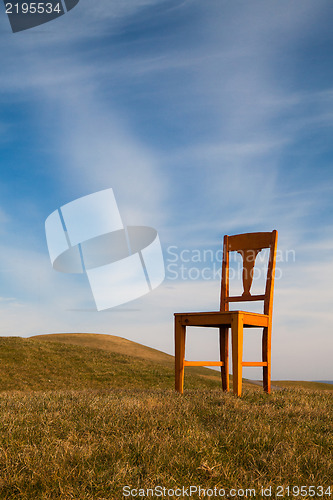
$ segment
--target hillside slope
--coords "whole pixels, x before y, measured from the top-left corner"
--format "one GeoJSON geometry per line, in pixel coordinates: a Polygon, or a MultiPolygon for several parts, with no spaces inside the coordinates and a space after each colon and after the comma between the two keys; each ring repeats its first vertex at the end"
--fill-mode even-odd
{"type": "MultiPolygon", "coordinates": [[[[30,337],[30,340],[37,341],[59,342],[74,345],[87,347],[132,357],[151,362],[157,363],[174,371],[174,357],[163,352],[123,338],[111,335],[103,334],[79,333],[67,333],[63,334],[49,334],[30,337]]],[[[220,384],[220,372],[203,367],[190,367],[186,369],[186,374],[192,374],[211,381],[220,384]]]]}
{"type": "Polygon", "coordinates": [[[101,349],[105,351],[109,351],[120,354],[137,357],[148,360],[173,366],[174,362],[174,357],[160,351],[126,339],[116,336],[103,334],[81,333],[63,333],[61,334],[49,334],[30,337],[31,340],[42,341],[55,341],[69,344],[101,349]]]}
{"type": "MultiPolygon", "coordinates": [[[[27,339],[16,337],[0,337],[0,391],[17,390],[32,390],[97,389],[108,390],[112,388],[174,388],[174,373],[173,366],[165,355],[166,362],[160,363],[147,357],[134,356],[113,351],[110,346],[109,350],[79,344],[79,337],[75,337],[77,345],[67,342],[52,341],[54,337],[50,336],[47,340],[41,340],[34,337],[27,339]]],[[[204,370],[200,373],[187,373],[186,382],[188,388],[213,388],[221,386],[218,372],[206,375],[204,370]]],[[[104,338],[104,343],[109,342],[104,338]]]]}
{"type": "MultiPolygon", "coordinates": [[[[60,342],[62,343],[92,348],[137,358],[151,362],[155,362],[172,370],[173,374],[174,366],[174,357],[158,350],[143,345],[117,336],[102,334],[80,333],[64,333],[60,334],[49,334],[30,337],[31,340],[36,341],[60,342]]],[[[333,385],[318,382],[296,381],[274,381],[272,384],[272,391],[281,388],[298,388],[314,390],[333,390],[333,385]]],[[[191,388],[188,384],[190,375],[198,376],[202,380],[208,380],[220,386],[220,372],[202,367],[188,367],[186,370],[186,379],[185,388],[191,388]]],[[[261,381],[253,381],[244,379],[245,387],[262,385],[261,381]]]]}

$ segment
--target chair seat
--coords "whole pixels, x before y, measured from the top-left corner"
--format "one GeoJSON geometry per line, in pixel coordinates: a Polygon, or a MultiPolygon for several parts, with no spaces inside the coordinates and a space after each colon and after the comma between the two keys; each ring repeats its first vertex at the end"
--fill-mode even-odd
{"type": "Polygon", "coordinates": [[[269,327],[269,315],[244,311],[229,311],[225,312],[215,311],[213,312],[199,312],[179,313],[175,313],[175,316],[180,323],[185,326],[215,327],[231,327],[234,320],[238,320],[242,321],[244,327],[269,327]]]}

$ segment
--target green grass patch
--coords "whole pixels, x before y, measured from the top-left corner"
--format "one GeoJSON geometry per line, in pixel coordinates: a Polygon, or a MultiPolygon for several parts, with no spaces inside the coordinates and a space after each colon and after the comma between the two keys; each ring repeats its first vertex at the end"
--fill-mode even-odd
{"type": "MultiPolygon", "coordinates": [[[[30,390],[94,389],[129,388],[174,388],[174,370],[172,365],[158,362],[140,357],[130,356],[97,348],[60,342],[44,341],[14,337],[1,337],[0,342],[0,391],[17,390],[21,391],[30,390]]],[[[216,388],[220,386],[220,374],[211,370],[195,369],[187,371],[186,384],[188,388],[216,388]]]]}

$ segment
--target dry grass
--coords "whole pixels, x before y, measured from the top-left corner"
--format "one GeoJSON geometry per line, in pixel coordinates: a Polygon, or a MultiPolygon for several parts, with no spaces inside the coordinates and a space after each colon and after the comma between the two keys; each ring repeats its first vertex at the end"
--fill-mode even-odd
{"type": "Polygon", "coordinates": [[[257,391],[246,391],[242,400],[215,390],[187,391],[183,397],[169,390],[140,390],[42,392],[30,393],[2,393],[0,397],[1,427],[0,440],[1,498],[38,499],[121,499],[124,485],[134,488],[153,488],[157,485],[173,488],[185,485],[197,485],[202,487],[253,488],[258,492],[261,486],[275,485],[329,485],[333,476],[332,443],[332,398],[330,393],[291,390],[275,392],[271,397],[257,391]]]}
{"type": "MultiPolygon", "coordinates": [[[[187,371],[185,395],[181,396],[173,391],[173,370],[167,366],[101,349],[57,342],[9,338],[0,340],[0,499],[121,500],[124,486],[146,489],[160,485],[166,488],[197,486],[204,488],[228,488],[256,489],[256,498],[260,498],[260,487],[273,486],[273,496],[277,485],[331,485],[333,474],[333,401],[331,392],[300,389],[279,390],[268,396],[258,387],[247,386],[241,399],[220,391],[218,373],[215,381],[187,371]]],[[[192,499],[207,498],[194,493],[192,499]]]]}
{"type": "MultiPolygon", "coordinates": [[[[64,334],[51,334],[34,336],[28,339],[32,342],[60,342],[64,344],[101,350],[105,352],[110,352],[121,355],[142,360],[154,363],[169,369],[173,378],[174,364],[174,357],[163,352],[123,338],[111,335],[84,333],[66,333],[64,334]]],[[[220,383],[220,373],[203,367],[190,367],[187,371],[188,374],[193,374],[203,379],[211,381],[217,387],[220,383]]],[[[173,381],[171,386],[173,387],[173,381]]]]}
{"type": "MultiPolygon", "coordinates": [[[[107,389],[123,387],[145,388],[149,387],[162,388],[174,388],[174,372],[173,367],[147,359],[121,354],[106,350],[67,343],[10,337],[2,337],[0,341],[0,391],[11,390],[38,390],[85,389],[107,389]]],[[[216,388],[220,386],[220,374],[204,368],[194,368],[187,373],[187,388],[216,388]]]]}
{"type": "Polygon", "coordinates": [[[302,381],[274,381],[274,385],[285,388],[300,388],[314,390],[324,390],[333,391],[333,384],[324,383],[320,382],[302,381]]]}
{"type": "Polygon", "coordinates": [[[84,333],[65,333],[61,334],[55,334],[39,335],[29,338],[33,341],[53,341],[92,348],[96,348],[115,353],[130,356],[138,357],[143,359],[173,366],[174,360],[173,356],[167,354],[160,351],[123,338],[111,335],[84,333]]]}

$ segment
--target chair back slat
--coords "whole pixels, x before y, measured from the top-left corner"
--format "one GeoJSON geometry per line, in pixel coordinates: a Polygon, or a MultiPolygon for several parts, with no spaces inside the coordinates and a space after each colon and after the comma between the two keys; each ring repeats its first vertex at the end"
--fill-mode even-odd
{"type": "Polygon", "coordinates": [[[221,289],[221,296],[220,311],[229,311],[229,302],[238,302],[264,300],[264,314],[272,315],[273,295],[275,267],[277,240],[277,230],[270,232],[265,232],[249,233],[224,237],[223,248],[222,276],[221,289]],[[253,279],[253,272],[257,255],[264,248],[270,249],[266,280],[265,295],[251,295],[250,291],[253,279]],[[234,297],[229,295],[229,252],[236,251],[242,256],[243,262],[243,295],[234,297]]]}
{"type": "Polygon", "coordinates": [[[256,250],[270,247],[272,239],[272,232],[257,232],[255,233],[248,233],[230,236],[228,236],[228,251],[235,251],[256,250]]]}

